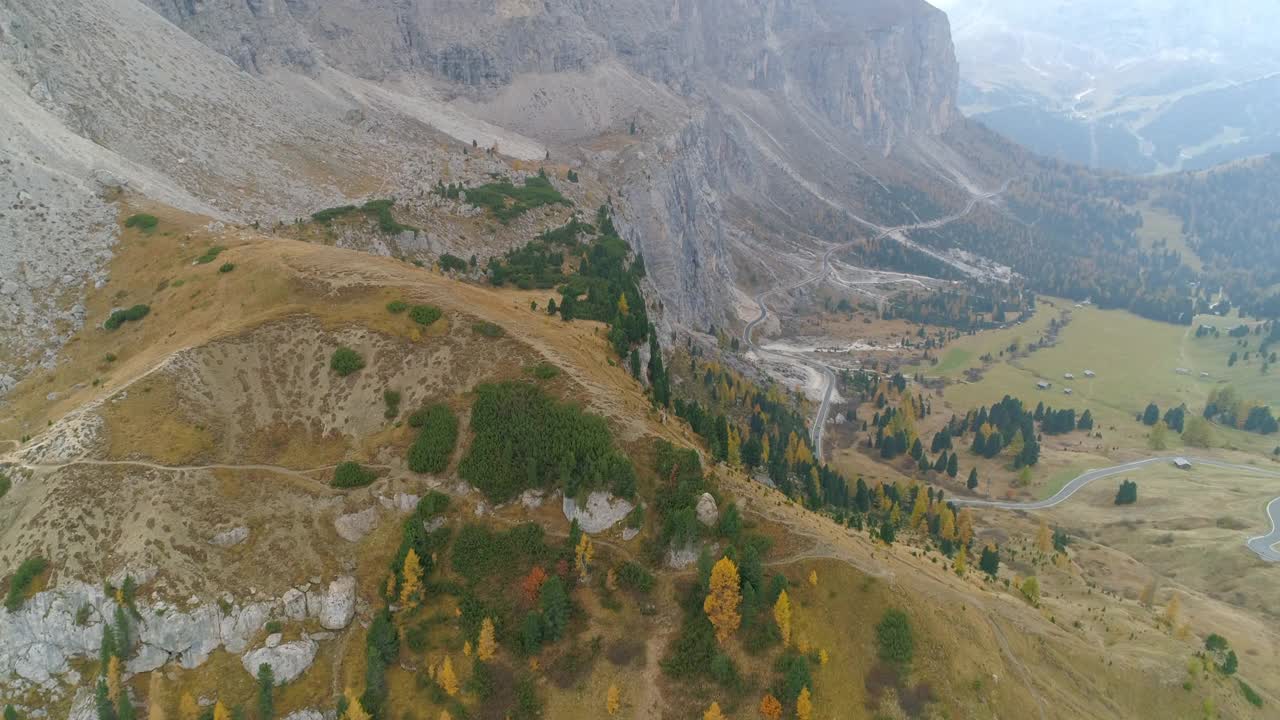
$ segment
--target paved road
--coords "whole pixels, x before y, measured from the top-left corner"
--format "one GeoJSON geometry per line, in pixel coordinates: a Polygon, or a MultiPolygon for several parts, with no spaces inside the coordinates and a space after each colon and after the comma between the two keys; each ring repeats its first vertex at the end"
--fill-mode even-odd
{"type": "MultiPolygon", "coordinates": [[[[1165,463],[1172,463],[1174,456],[1160,456],[1095,470],[1090,470],[1078,476],[1065,485],[1059,492],[1044,500],[1020,502],[953,497],[949,500],[957,505],[962,505],[1010,510],[1039,510],[1051,508],[1067,500],[1085,486],[1097,480],[1133,471],[1149,465],[1165,463]]],[[[1267,505],[1266,510],[1272,525],[1271,532],[1266,535],[1253,537],[1246,541],[1246,545],[1263,559],[1269,562],[1280,562],[1280,553],[1273,548],[1280,540],[1280,496],[1267,505]]],[[[1247,465],[1234,464],[1206,458],[1186,457],[1194,466],[1202,465],[1280,478],[1280,472],[1247,465]]]]}
{"type": "MultiPolygon", "coordinates": [[[[744,327],[742,335],[743,344],[758,354],[783,358],[812,368],[822,373],[826,382],[821,402],[815,415],[811,430],[811,440],[814,446],[816,457],[821,461],[823,434],[837,377],[830,366],[812,359],[785,352],[766,351],[756,345],[753,338],[755,328],[768,318],[768,308],[764,300],[771,296],[786,293],[824,279],[831,271],[831,258],[859,241],[853,240],[848,242],[831,246],[823,255],[820,268],[812,274],[788,286],[770,289],[755,296],[759,314],[744,327]]],[[[988,200],[1005,191],[1011,181],[1006,180],[999,189],[992,192],[972,196],[961,211],[931,220],[888,228],[852,215],[853,219],[877,231],[876,241],[893,234],[923,229],[936,229],[967,215],[981,202],[988,200]]]]}

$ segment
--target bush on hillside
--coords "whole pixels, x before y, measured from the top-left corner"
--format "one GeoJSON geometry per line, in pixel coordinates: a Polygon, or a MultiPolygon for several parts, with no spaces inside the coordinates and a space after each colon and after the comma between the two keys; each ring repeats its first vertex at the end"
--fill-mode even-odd
{"type": "Polygon", "coordinates": [[[207,264],[212,262],[226,249],[222,246],[212,246],[205,251],[202,255],[196,258],[195,263],[198,264],[207,264]]]}
{"type": "Polygon", "coordinates": [[[341,462],[336,468],[331,485],[338,488],[350,488],[363,487],[372,483],[377,477],[376,473],[353,461],[341,462]]]}
{"type": "Polygon", "coordinates": [[[439,263],[442,270],[448,272],[454,271],[461,272],[468,270],[468,262],[462,258],[446,253],[440,256],[439,263]]]}
{"type": "Polygon", "coordinates": [[[104,328],[108,330],[116,330],[126,322],[132,322],[140,320],[150,313],[150,306],[143,304],[137,304],[127,309],[114,311],[104,323],[104,328]]]}
{"type": "Polygon", "coordinates": [[[365,367],[365,360],[354,350],[345,346],[341,346],[335,350],[331,357],[330,368],[341,376],[345,377],[365,367]]]}
{"type": "Polygon", "coordinates": [[[473,328],[475,332],[483,336],[491,338],[495,338],[503,336],[505,332],[502,327],[487,321],[481,321],[474,324],[473,328]]]}
{"type": "Polygon", "coordinates": [[[137,228],[144,231],[149,231],[155,228],[158,224],[158,219],[156,216],[144,213],[138,213],[127,218],[125,222],[125,227],[132,228],[137,228]]]}
{"type": "Polygon", "coordinates": [[[5,601],[5,605],[9,612],[16,612],[22,605],[28,589],[32,583],[47,567],[47,562],[39,556],[33,556],[24,561],[10,579],[8,592],[5,601]]]}
{"type": "Polygon", "coordinates": [[[432,305],[422,304],[420,305],[414,305],[409,311],[409,317],[418,324],[426,326],[435,322],[442,316],[442,312],[439,308],[432,305]]]}
{"type": "Polygon", "coordinates": [[[404,312],[408,307],[407,303],[402,300],[395,300],[388,303],[386,306],[387,311],[393,314],[398,314],[404,312]]]}
{"type": "Polygon", "coordinates": [[[883,661],[901,664],[909,663],[913,656],[914,646],[909,619],[903,611],[895,608],[887,609],[876,627],[876,633],[879,656],[883,661]]]}
{"type": "Polygon", "coordinates": [[[228,262],[219,267],[219,273],[228,273],[234,270],[236,266],[232,263],[228,262]]]}

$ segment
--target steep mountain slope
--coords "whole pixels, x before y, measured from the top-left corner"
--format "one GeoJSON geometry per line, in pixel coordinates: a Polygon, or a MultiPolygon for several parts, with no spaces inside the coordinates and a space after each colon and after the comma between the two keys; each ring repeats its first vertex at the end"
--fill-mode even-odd
{"type": "MultiPolygon", "coordinates": [[[[74,192],[51,192],[39,178],[14,187],[58,211],[15,206],[11,222],[28,266],[42,266],[95,227],[103,250],[111,243],[96,195],[122,184],[182,207],[240,220],[290,219],[349,197],[407,195],[449,177],[440,162],[441,143],[492,148],[510,158],[564,162],[597,170],[614,197],[623,233],[644,253],[668,323],[698,327],[734,320],[737,287],[750,277],[790,274],[817,245],[925,210],[904,205],[901,198],[930,196],[935,207],[959,206],[968,189],[998,185],[999,179],[968,170],[941,138],[959,120],[954,104],[956,70],[944,16],[922,2],[805,3],[690,3],[667,8],[660,3],[369,3],[356,12],[339,3],[75,2],[61,5],[5,0],[2,72],[17,102],[4,106],[9,127],[31,129],[9,144],[43,175],[62,172],[75,182],[74,192]],[[39,143],[60,133],[68,140],[43,152],[39,143]],[[85,138],[95,144],[88,155],[75,149],[85,138]]],[[[61,336],[50,320],[61,312],[76,321],[75,297],[22,300],[17,318],[32,329],[4,358],[9,376],[37,361],[36,340],[61,336]]],[[[40,294],[61,276],[83,277],[102,267],[99,254],[18,283],[40,294]]]]}

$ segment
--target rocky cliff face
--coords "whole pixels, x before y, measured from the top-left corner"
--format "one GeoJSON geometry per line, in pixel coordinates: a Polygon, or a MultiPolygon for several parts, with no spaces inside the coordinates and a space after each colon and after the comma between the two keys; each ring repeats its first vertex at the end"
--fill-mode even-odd
{"type": "Polygon", "coordinates": [[[499,148],[508,157],[539,161],[551,147],[558,161],[597,169],[619,205],[619,224],[650,261],[651,279],[670,323],[700,328],[734,319],[744,276],[781,277],[799,272],[797,247],[843,238],[854,218],[890,206],[884,195],[923,172],[913,145],[942,138],[955,123],[956,70],[946,17],[921,0],[372,0],[69,0],[55,5],[35,0],[0,0],[0,99],[0,118],[17,170],[0,165],[0,190],[19,199],[0,222],[9,231],[0,261],[0,315],[24,332],[0,338],[0,392],[52,353],[83,320],[78,304],[56,289],[101,276],[114,234],[107,197],[118,186],[179,207],[235,221],[292,219],[369,187],[410,195],[424,178],[439,178],[440,140],[499,148]]]}

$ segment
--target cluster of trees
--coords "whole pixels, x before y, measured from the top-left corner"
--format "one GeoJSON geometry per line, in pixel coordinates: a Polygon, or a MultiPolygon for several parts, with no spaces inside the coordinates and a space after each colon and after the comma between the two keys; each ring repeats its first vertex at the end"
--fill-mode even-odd
{"type": "Polygon", "coordinates": [[[597,488],[606,488],[619,496],[630,497],[635,493],[636,476],[631,461],[614,447],[606,420],[573,404],[557,402],[536,385],[522,382],[478,385],[471,415],[471,427],[474,437],[469,451],[458,466],[458,474],[496,503],[506,502],[529,488],[549,489],[555,486],[571,499],[597,488]]]}
{"type": "Polygon", "coordinates": [[[1205,285],[1222,288],[1244,314],[1259,317],[1280,318],[1280,293],[1273,289],[1280,280],[1280,250],[1275,241],[1280,225],[1274,206],[1274,199],[1280,190],[1280,158],[1270,156],[1247,163],[1221,167],[1207,173],[1169,175],[1152,182],[1156,185],[1156,204],[1173,212],[1182,220],[1184,233],[1205,265],[1205,285]]]}
{"type": "Polygon", "coordinates": [[[538,175],[526,177],[521,185],[515,185],[509,179],[501,178],[483,185],[467,188],[458,183],[445,184],[439,180],[432,193],[450,199],[462,199],[468,204],[486,209],[505,225],[532,209],[548,205],[572,206],[572,201],[562,195],[549,180],[544,170],[540,169],[538,175]]]}
{"type": "Polygon", "coordinates": [[[99,674],[95,688],[95,707],[98,720],[135,720],[137,714],[124,682],[124,668],[138,639],[136,624],[141,617],[135,605],[136,586],[132,576],[127,576],[120,588],[107,588],[109,594],[114,595],[115,607],[113,622],[103,622],[102,637],[100,643],[99,674]]]}
{"type": "Polygon", "coordinates": [[[408,452],[407,463],[411,471],[419,473],[441,473],[446,469],[455,448],[458,434],[458,420],[451,408],[443,403],[433,403],[410,415],[408,424],[419,431],[408,452]]]}
{"type": "Polygon", "coordinates": [[[126,309],[118,310],[113,311],[103,325],[106,330],[115,330],[122,326],[125,322],[135,322],[144,318],[150,311],[149,305],[143,304],[137,304],[126,309]]]}
{"type": "Polygon", "coordinates": [[[418,229],[412,226],[402,224],[396,221],[391,211],[391,207],[396,203],[394,197],[384,199],[373,199],[360,206],[346,205],[323,209],[311,215],[313,221],[324,224],[328,224],[335,219],[357,212],[373,216],[376,220],[378,228],[381,232],[388,234],[398,234],[402,232],[410,232],[417,233],[418,229]]]}
{"type": "Polygon", "coordinates": [[[1211,389],[1203,414],[1204,418],[1227,426],[1261,434],[1271,434],[1280,431],[1280,425],[1274,416],[1270,407],[1255,400],[1244,399],[1232,386],[1211,389]]]}

